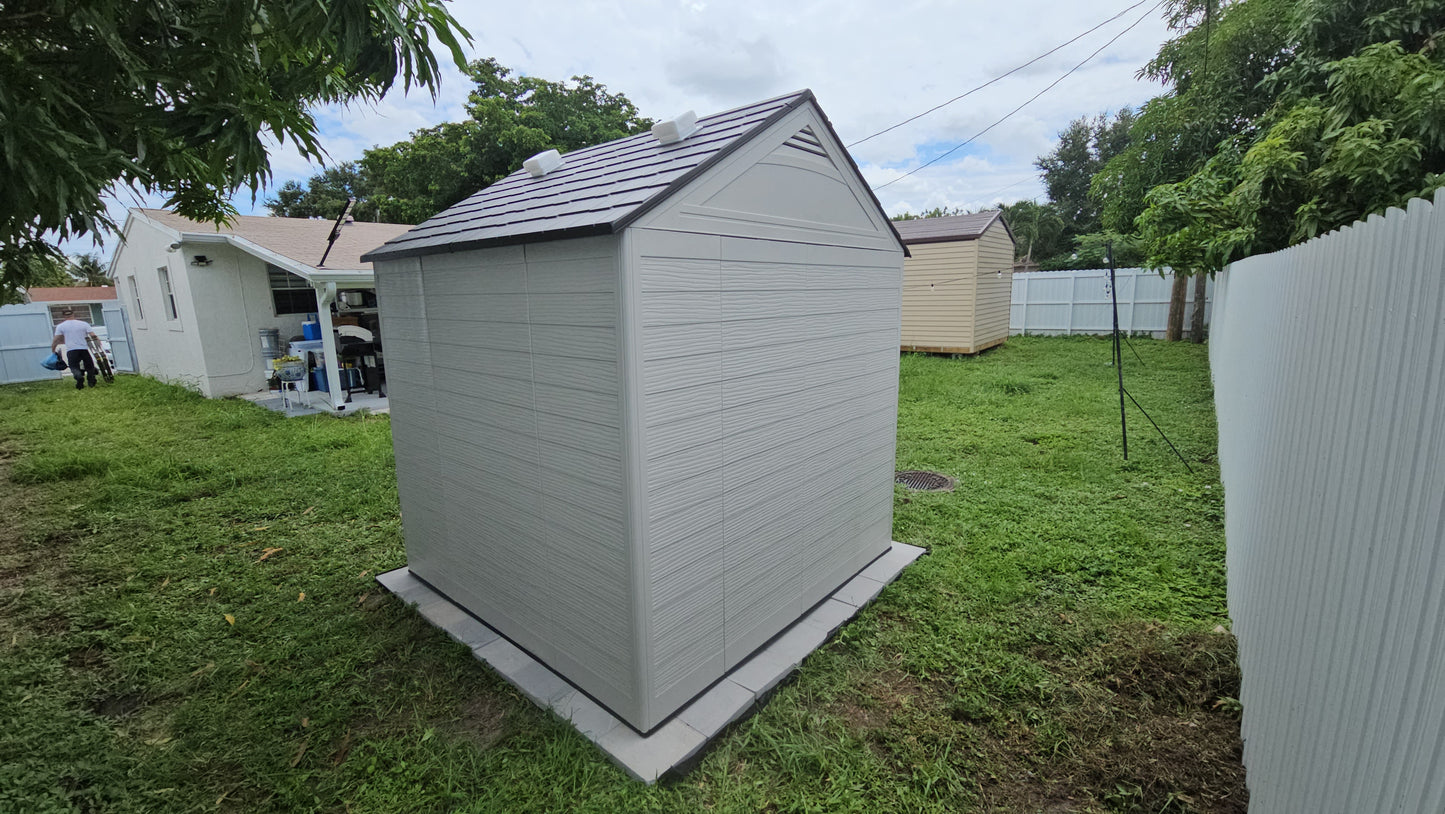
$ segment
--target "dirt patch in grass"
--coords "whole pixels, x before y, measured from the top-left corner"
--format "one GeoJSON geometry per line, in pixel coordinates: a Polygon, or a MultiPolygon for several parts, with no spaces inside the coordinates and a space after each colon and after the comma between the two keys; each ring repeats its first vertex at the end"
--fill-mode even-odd
{"type": "Polygon", "coordinates": [[[938,692],[927,687],[919,680],[901,671],[889,669],[870,677],[859,693],[840,700],[834,710],[855,732],[866,733],[883,729],[895,715],[922,702],[935,705],[938,692]]]}
{"type": "Polygon", "coordinates": [[[508,705],[504,698],[493,694],[475,694],[458,705],[456,718],[439,726],[439,730],[455,739],[470,742],[479,749],[485,749],[500,741],[509,729],[507,719],[508,705]]]}
{"type": "Polygon", "coordinates": [[[1238,696],[1239,678],[1233,637],[1222,633],[1190,632],[1177,634],[1158,624],[1135,622],[1111,629],[1103,640],[1076,656],[1045,663],[1060,684],[1048,724],[1021,731],[1016,738],[990,739],[1009,751],[998,756],[1006,769],[981,784],[982,799],[1023,806],[1017,810],[1049,810],[1047,805],[1081,804],[1080,811],[1100,807],[1117,811],[1242,813],[1248,808],[1238,717],[1229,703],[1238,696]]]}
{"type": "Polygon", "coordinates": [[[1081,649],[1039,647],[1029,654],[1047,671],[1048,680],[1036,699],[1015,699],[988,710],[973,710],[943,683],[921,681],[895,669],[873,674],[831,710],[883,760],[901,758],[908,750],[890,750],[879,746],[919,736],[969,743],[971,754],[958,769],[975,780],[976,803],[982,811],[1050,813],[1107,811],[1242,814],[1247,807],[1237,704],[1239,678],[1232,635],[1206,632],[1175,633],[1161,625],[1139,622],[1110,627],[1081,649]]]}
{"type": "Polygon", "coordinates": [[[92,704],[92,709],[97,715],[114,719],[128,717],[145,705],[146,699],[142,693],[136,692],[126,692],[97,698],[92,704]]]}

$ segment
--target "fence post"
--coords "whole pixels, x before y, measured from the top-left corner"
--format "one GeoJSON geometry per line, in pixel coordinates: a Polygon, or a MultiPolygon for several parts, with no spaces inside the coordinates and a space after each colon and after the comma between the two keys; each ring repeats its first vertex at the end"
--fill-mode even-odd
{"type": "Polygon", "coordinates": [[[1137,270],[1131,269],[1127,272],[1127,278],[1129,282],[1129,292],[1127,304],[1127,319],[1121,319],[1121,329],[1127,333],[1133,333],[1134,329],[1134,320],[1133,320],[1137,298],[1137,283],[1139,278],[1139,274],[1137,270]]]}
{"type": "Polygon", "coordinates": [[[1077,294],[1077,273],[1070,272],[1070,294],[1068,306],[1068,312],[1065,329],[1065,335],[1073,335],[1074,321],[1074,311],[1075,301],[1077,294]]]}
{"type": "Polygon", "coordinates": [[[1022,279],[1023,286],[1022,289],[1022,297],[1019,334],[1027,334],[1028,324],[1028,306],[1029,296],[1028,292],[1029,282],[1029,278],[1025,275],[1022,279]]]}

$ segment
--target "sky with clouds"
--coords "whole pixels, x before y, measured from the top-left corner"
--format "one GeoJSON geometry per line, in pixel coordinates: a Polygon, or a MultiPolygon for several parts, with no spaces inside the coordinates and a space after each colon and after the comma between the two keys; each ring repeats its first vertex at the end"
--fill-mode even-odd
{"type": "MultiPolygon", "coordinates": [[[[976,208],[1044,195],[1034,160],[1051,149],[1059,131],[1075,118],[1140,104],[1162,89],[1136,75],[1168,36],[1162,9],[1150,0],[1135,6],[1135,0],[887,0],[637,0],[492,2],[456,1],[449,8],[472,36],[469,58],[489,56],[520,73],[556,80],[584,74],[631,99],[645,116],[664,118],[689,110],[705,115],[803,88],[811,88],[845,144],[853,143],[996,78],[1117,15],[1117,19],[1030,66],[927,116],[849,149],[889,214],[943,207],[976,208]],[[901,176],[980,133],[1102,48],[1101,52],[1046,93],[949,156],[900,180],[901,176]]],[[[358,159],[366,148],[403,141],[416,129],[461,118],[470,83],[450,66],[436,99],[425,92],[393,93],[377,103],[316,111],[323,143],[334,162],[358,159]]],[[[273,153],[274,187],[293,179],[303,181],[319,169],[283,147],[273,153]]],[[[248,192],[234,201],[243,214],[264,214],[265,191],[254,204],[248,192]]],[[[127,194],[111,208],[118,215],[136,200],[127,194]]]]}

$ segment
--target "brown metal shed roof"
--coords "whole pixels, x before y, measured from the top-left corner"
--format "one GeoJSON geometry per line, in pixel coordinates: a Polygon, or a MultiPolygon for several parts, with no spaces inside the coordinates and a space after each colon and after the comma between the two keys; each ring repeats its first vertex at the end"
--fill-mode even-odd
{"type": "Polygon", "coordinates": [[[905,244],[913,244],[973,240],[981,236],[995,221],[1000,221],[1008,231],[1007,223],[1002,221],[1002,210],[990,210],[977,213],[954,216],[895,221],[894,226],[905,244]]]}
{"type": "Polygon", "coordinates": [[[539,179],[520,169],[363,256],[362,260],[390,259],[518,243],[616,233],[790,112],[815,99],[810,90],[805,90],[700,118],[697,132],[682,141],[663,146],[649,132],[566,153],[562,166],[539,179]]]}

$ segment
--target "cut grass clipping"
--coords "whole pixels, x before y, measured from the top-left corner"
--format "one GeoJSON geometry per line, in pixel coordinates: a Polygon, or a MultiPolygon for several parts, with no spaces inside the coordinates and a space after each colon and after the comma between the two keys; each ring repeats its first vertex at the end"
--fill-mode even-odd
{"type": "Polygon", "coordinates": [[[1130,440],[1131,462],[1119,458],[1117,399],[1107,340],[1018,338],[978,358],[903,357],[897,468],[937,470],[958,480],[953,493],[896,493],[895,539],[930,549],[751,718],[728,729],[687,776],[649,787],[631,781],[567,725],[533,705],[375,584],[375,574],[404,564],[387,417],[287,419],[240,401],[209,401],[181,389],[130,376],[80,395],[63,382],[0,387],[0,811],[773,811],[1244,812],[1246,800],[1239,760],[1237,675],[1226,621],[1220,491],[1214,459],[1215,430],[1204,347],[1135,340],[1145,365],[1131,365],[1128,384],[1193,464],[1193,477],[1140,422],[1130,440]]]}

